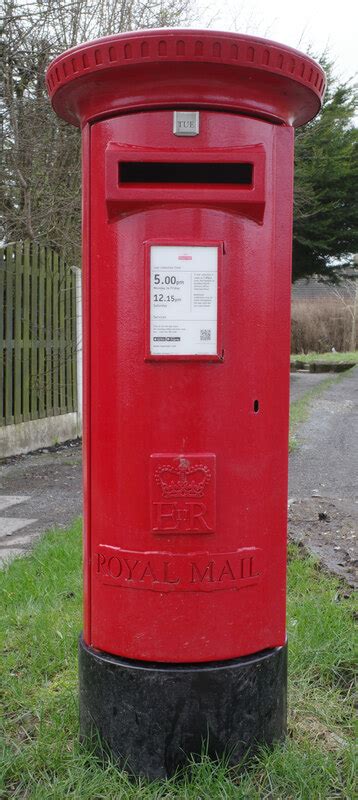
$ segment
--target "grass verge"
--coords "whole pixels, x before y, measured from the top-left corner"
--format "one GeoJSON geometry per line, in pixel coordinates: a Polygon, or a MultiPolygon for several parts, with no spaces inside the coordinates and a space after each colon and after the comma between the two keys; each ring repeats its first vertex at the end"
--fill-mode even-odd
{"type": "Polygon", "coordinates": [[[358,351],[350,351],[346,352],[327,352],[325,353],[311,352],[304,354],[297,354],[291,355],[291,362],[301,361],[305,363],[311,363],[317,361],[322,361],[330,363],[348,362],[354,364],[358,363],[358,351]]]}
{"type": "Polygon", "coordinates": [[[45,536],[28,557],[15,560],[0,575],[3,609],[1,628],[3,657],[1,663],[3,695],[3,755],[0,790],[1,797],[34,800],[73,798],[77,800],[245,800],[325,800],[336,798],[352,800],[355,795],[354,783],[352,733],[353,703],[352,692],[353,670],[353,598],[345,595],[337,580],[321,573],[313,559],[303,557],[297,548],[291,546],[289,564],[288,619],[290,662],[290,732],[286,742],[270,752],[264,750],[239,770],[231,768],[224,762],[214,763],[205,756],[171,781],[152,783],[131,780],[111,763],[101,763],[78,742],[77,675],[77,639],[81,626],[81,526],[78,522],[68,532],[54,532],[45,536]]]}

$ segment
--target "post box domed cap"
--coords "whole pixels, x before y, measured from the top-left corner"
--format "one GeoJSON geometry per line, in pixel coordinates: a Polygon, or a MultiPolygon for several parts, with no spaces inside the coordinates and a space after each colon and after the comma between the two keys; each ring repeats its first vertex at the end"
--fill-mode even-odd
{"type": "Polygon", "coordinates": [[[48,67],[46,81],[53,107],[58,115],[73,125],[82,126],[87,122],[126,111],[146,110],[158,108],[205,108],[242,113],[293,126],[305,124],[320,111],[326,84],[324,71],[314,60],[296,50],[268,40],[245,35],[207,30],[175,29],[152,29],[110,36],[77,46],[57,57],[48,67]]]}

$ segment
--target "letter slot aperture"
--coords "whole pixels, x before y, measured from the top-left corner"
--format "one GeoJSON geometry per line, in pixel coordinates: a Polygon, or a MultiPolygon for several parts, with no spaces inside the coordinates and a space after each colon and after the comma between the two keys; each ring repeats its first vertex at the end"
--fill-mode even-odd
{"type": "Polygon", "coordinates": [[[133,183],[138,184],[204,184],[248,186],[252,186],[253,165],[249,163],[229,162],[173,162],[155,162],[150,161],[144,162],[124,161],[119,164],[119,184],[133,183]]]}

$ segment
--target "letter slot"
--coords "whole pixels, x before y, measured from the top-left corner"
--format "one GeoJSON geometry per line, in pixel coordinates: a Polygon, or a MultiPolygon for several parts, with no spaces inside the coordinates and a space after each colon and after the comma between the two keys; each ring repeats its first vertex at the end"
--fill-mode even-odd
{"type": "Polygon", "coordinates": [[[265,148],[260,144],[252,147],[224,149],[219,147],[207,150],[197,148],[195,153],[177,149],[173,152],[151,148],[129,148],[111,141],[105,151],[106,200],[109,216],[121,216],[143,208],[173,204],[177,206],[197,206],[229,209],[262,222],[265,204],[265,148]]]}

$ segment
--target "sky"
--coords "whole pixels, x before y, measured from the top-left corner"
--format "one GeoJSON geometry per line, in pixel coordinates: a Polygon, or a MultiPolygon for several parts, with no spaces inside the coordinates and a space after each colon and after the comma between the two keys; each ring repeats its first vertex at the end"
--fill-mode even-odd
{"type": "Polygon", "coordinates": [[[232,0],[222,3],[222,10],[217,11],[218,3],[212,0],[208,0],[205,13],[210,21],[210,27],[220,30],[234,30],[267,38],[306,51],[310,47],[315,55],[320,55],[327,48],[335,63],[335,75],[344,81],[357,76],[358,68],[358,3],[351,0],[330,0],[300,0],[293,2],[286,0],[244,0],[240,2],[232,0]]]}

